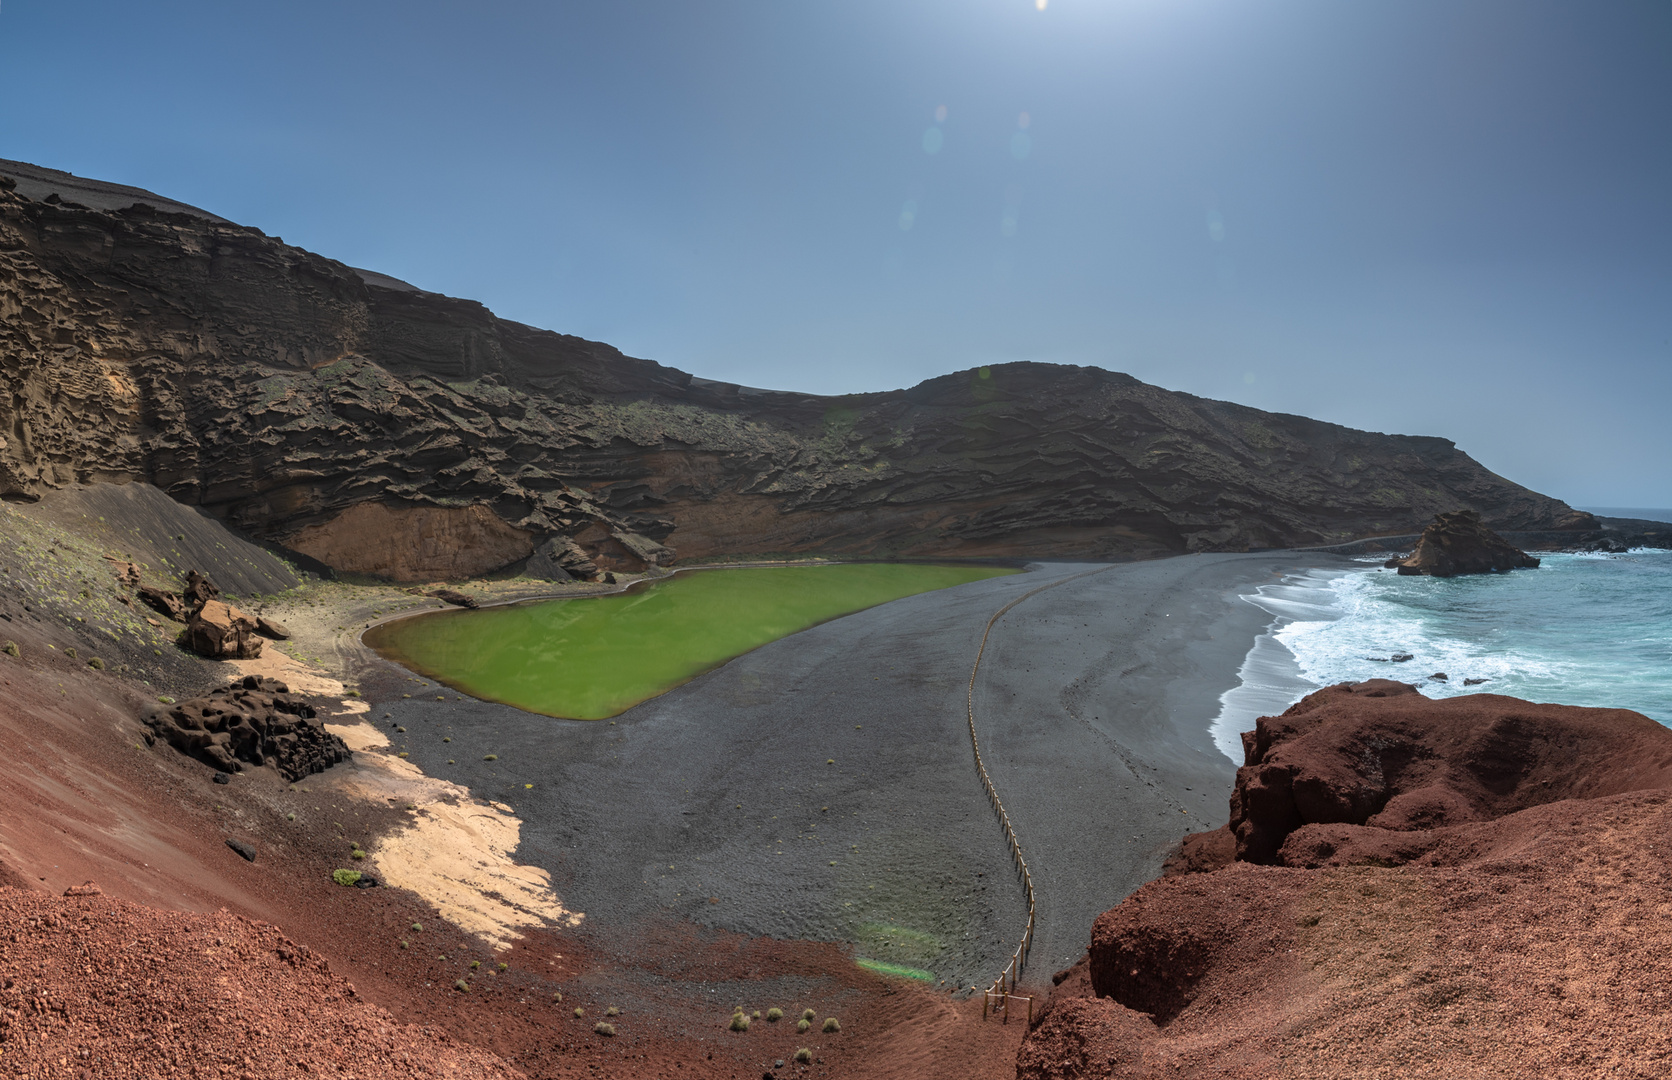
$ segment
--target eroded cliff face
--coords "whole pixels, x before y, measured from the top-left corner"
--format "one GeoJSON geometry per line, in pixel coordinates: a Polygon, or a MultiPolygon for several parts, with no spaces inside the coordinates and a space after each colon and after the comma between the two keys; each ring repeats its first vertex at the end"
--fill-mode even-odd
{"type": "Polygon", "coordinates": [[[1492,474],[1443,439],[1380,435],[1173,393],[1100,369],[1018,363],[948,375],[907,390],[834,398],[762,391],[702,380],[597,343],[500,320],[479,304],[413,290],[198,212],[163,212],[126,195],[89,206],[46,201],[40,172],[0,198],[0,496],[27,499],[72,482],[146,480],[256,536],[283,542],[338,567],[410,580],[476,574],[518,560],[553,540],[570,570],[634,569],[673,558],[775,552],[917,555],[1102,557],[1313,544],[1413,530],[1436,513],[1468,507],[1502,530],[1585,526],[1589,517],[1492,474]]]}

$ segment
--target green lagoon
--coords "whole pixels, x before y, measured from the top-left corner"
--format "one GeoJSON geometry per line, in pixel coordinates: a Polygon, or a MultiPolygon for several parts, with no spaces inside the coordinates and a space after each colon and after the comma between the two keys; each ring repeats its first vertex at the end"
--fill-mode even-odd
{"type": "Polygon", "coordinates": [[[363,640],[384,657],[473,696],[564,719],[606,719],[767,643],[825,621],[903,597],[1018,571],[992,567],[876,563],[702,570],[686,572],[615,595],[524,603],[472,611],[448,611],[392,621],[368,630],[363,640]]]}

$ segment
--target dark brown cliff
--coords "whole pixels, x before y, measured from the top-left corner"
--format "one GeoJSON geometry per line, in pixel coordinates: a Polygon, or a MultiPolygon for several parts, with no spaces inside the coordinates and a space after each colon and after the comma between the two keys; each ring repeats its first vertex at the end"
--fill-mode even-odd
{"type": "Polygon", "coordinates": [[[407,578],[472,575],[522,560],[546,543],[553,561],[582,571],[748,552],[1102,557],[1333,543],[1369,535],[1410,532],[1435,514],[1467,507],[1505,531],[1591,525],[1589,517],[1493,474],[1443,439],[1382,435],[1175,393],[1100,369],[1021,363],[947,375],[906,390],[833,398],[763,391],[703,380],[600,344],[499,319],[480,304],[416,290],[146,193],[0,161],[0,175],[19,178],[0,200],[0,495],[26,499],[71,482],[146,481],[255,535],[284,543],[340,568],[407,578]]]}

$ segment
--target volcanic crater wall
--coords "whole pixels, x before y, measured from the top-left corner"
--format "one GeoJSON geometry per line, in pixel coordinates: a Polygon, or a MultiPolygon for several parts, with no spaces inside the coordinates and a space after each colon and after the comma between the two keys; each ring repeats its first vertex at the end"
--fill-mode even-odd
{"type": "Polygon", "coordinates": [[[1368,535],[1411,532],[1435,513],[1469,507],[1499,530],[1559,529],[1594,525],[1586,515],[1494,475],[1443,439],[1382,435],[1170,392],[1103,369],[1020,363],[947,375],[906,390],[833,398],[763,391],[704,380],[593,342],[499,319],[480,304],[433,294],[341,264],[177,203],[79,178],[58,198],[48,171],[0,162],[24,178],[0,195],[0,496],[31,499],[71,483],[145,481],[258,537],[278,541],[335,566],[407,580],[482,574],[554,544],[551,561],[577,573],[736,553],[1105,557],[1330,543],[1368,535]]]}

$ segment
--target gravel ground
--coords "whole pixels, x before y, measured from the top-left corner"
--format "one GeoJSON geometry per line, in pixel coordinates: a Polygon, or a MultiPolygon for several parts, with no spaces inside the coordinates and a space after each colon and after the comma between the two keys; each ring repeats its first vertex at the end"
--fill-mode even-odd
{"type": "Polygon", "coordinates": [[[1094,917],[1158,873],[1163,856],[1184,832],[1221,824],[1235,769],[1212,745],[1208,726],[1266,615],[1234,598],[1282,572],[1339,561],[1331,555],[1276,554],[1195,556],[1110,566],[1040,564],[1031,572],[912,597],[827,623],[768,645],[609,721],[567,722],[460,697],[380,662],[361,674],[373,717],[423,770],[510,805],[525,822],[517,858],[549,870],[562,900],[604,941],[661,920],[685,920],[743,934],[855,943],[857,955],[926,970],[950,988],[984,984],[996,974],[1019,938],[1027,911],[1004,841],[974,772],[965,716],[965,688],[985,623],[1004,604],[1045,584],[1065,582],[1019,604],[996,625],[977,686],[977,718],[986,758],[1035,874],[1041,915],[1028,977],[1036,983],[1081,955],[1094,917]]]}

